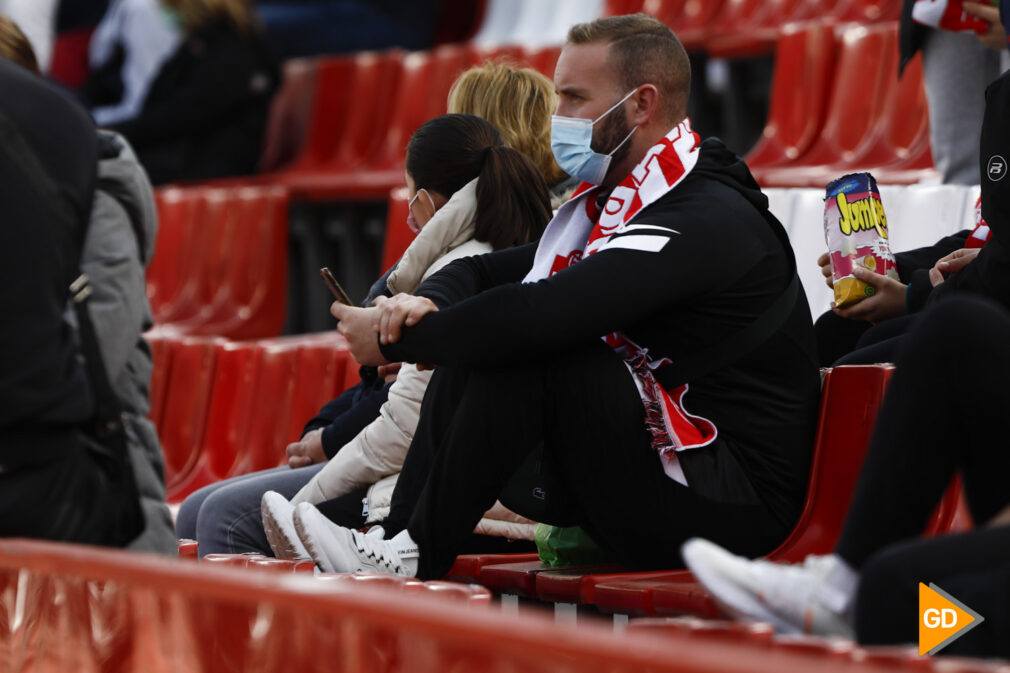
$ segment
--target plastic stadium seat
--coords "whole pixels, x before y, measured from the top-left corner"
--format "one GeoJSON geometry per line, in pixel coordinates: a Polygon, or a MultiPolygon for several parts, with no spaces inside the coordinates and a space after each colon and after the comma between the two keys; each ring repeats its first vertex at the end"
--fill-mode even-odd
{"type": "Polygon", "coordinates": [[[282,82],[271,104],[259,165],[259,171],[269,172],[287,165],[298,159],[300,154],[307,145],[306,141],[309,136],[310,122],[316,123],[312,112],[316,97],[317,64],[323,59],[298,58],[285,61],[282,68],[282,82]]]}
{"type": "Polygon", "coordinates": [[[204,337],[183,337],[173,345],[171,357],[172,362],[159,435],[165,459],[165,476],[166,486],[169,491],[195,464],[203,445],[203,438],[208,415],[210,397],[214,382],[218,352],[224,340],[204,337]]]}
{"type": "Polygon", "coordinates": [[[681,2],[674,0],[674,4],[681,4],[681,12],[670,10],[668,15],[666,8],[656,10],[655,16],[666,23],[673,29],[687,51],[703,49],[711,33],[711,27],[714,20],[721,10],[725,0],[685,0],[681,2]]]}
{"type": "Polygon", "coordinates": [[[555,68],[561,51],[561,46],[549,46],[538,48],[529,48],[524,51],[524,58],[533,68],[553,81],[555,68]]]}
{"type": "Polygon", "coordinates": [[[775,629],[770,624],[762,622],[719,621],[698,619],[690,617],[660,619],[652,618],[630,620],[627,626],[629,632],[655,633],[667,637],[683,637],[689,639],[692,643],[702,639],[710,641],[733,643],[749,642],[766,646],[772,644],[775,629]]]}
{"type": "Polygon", "coordinates": [[[246,568],[254,559],[266,559],[265,555],[259,554],[231,553],[214,553],[207,554],[200,559],[201,563],[225,566],[239,567],[246,568]]]}
{"type": "Polygon", "coordinates": [[[388,202],[387,217],[381,264],[382,271],[390,269],[398,261],[413,239],[415,235],[407,225],[406,220],[409,213],[406,187],[399,187],[390,191],[388,202]]]}
{"type": "Polygon", "coordinates": [[[212,300],[202,311],[201,320],[191,328],[193,333],[222,335],[234,339],[270,337],[280,333],[285,315],[287,291],[288,193],[281,187],[248,187],[234,190],[228,195],[232,218],[231,227],[224,227],[230,234],[221,244],[203,271],[204,278],[211,277],[213,269],[219,268],[223,271],[212,300]]]}
{"type": "Polygon", "coordinates": [[[901,12],[902,0],[839,0],[833,11],[833,18],[841,22],[869,23],[887,21],[896,21],[900,18],[901,12]]]}
{"type": "Polygon", "coordinates": [[[159,224],[154,255],[147,269],[147,294],[156,323],[164,316],[182,312],[176,306],[185,301],[192,288],[188,287],[193,275],[188,261],[193,239],[200,227],[199,219],[203,208],[204,189],[192,187],[168,187],[155,190],[155,200],[158,212],[159,224]]]}
{"type": "Polygon", "coordinates": [[[603,16],[613,16],[639,13],[643,11],[643,7],[646,3],[646,0],[606,0],[603,16]]]}
{"type": "Polygon", "coordinates": [[[287,441],[294,442],[300,439],[304,425],[319,412],[322,406],[336,396],[338,385],[342,385],[345,378],[348,358],[346,341],[334,332],[325,339],[308,340],[301,345],[297,357],[297,371],[293,398],[291,403],[290,424],[287,441]]]}
{"type": "Polygon", "coordinates": [[[469,43],[467,46],[467,57],[469,66],[474,66],[488,61],[495,62],[500,60],[520,62],[524,61],[524,51],[521,45],[510,45],[488,44],[469,43]]]}
{"type": "Polygon", "coordinates": [[[178,554],[181,559],[192,560],[196,560],[198,544],[196,540],[188,539],[178,539],[178,554]]]}
{"type": "Polygon", "coordinates": [[[340,132],[332,151],[309,171],[300,171],[287,175],[279,175],[277,180],[291,189],[294,198],[329,199],[328,183],[336,176],[354,171],[372,159],[381,148],[387,136],[401,73],[403,54],[399,49],[383,52],[360,52],[353,57],[353,77],[339,86],[352,94],[353,103],[345,106],[347,115],[342,124],[333,124],[332,128],[340,132]]]}
{"type": "Polygon", "coordinates": [[[869,26],[851,25],[841,28],[840,45],[832,91],[828,99],[828,111],[822,132],[810,148],[787,166],[755,170],[755,177],[764,186],[823,186],[820,168],[844,163],[848,165],[868,150],[868,145],[874,141],[877,126],[885,116],[886,105],[895,86],[895,75],[898,59],[897,22],[869,26]]]}
{"type": "Polygon", "coordinates": [[[684,8],[689,0],[645,0],[642,7],[642,12],[658,19],[670,27],[680,36],[680,32],[682,28],[682,17],[684,14],[684,8]]]}
{"type": "Polygon", "coordinates": [[[824,21],[806,24],[793,24],[784,27],[778,40],[768,119],[758,144],[747,154],[746,161],[751,169],[785,164],[804,154],[817,139],[825,119],[834,70],[836,50],[834,25],[824,21]]]}
{"type": "Polygon", "coordinates": [[[160,427],[163,414],[168,381],[170,372],[172,347],[171,343],[174,336],[153,331],[143,335],[150,347],[153,365],[149,387],[149,398],[150,408],[148,417],[156,427],[160,427]]]}
{"type": "Polygon", "coordinates": [[[185,473],[168,485],[168,501],[178,502],[200,487],[240,473],[236,468],[240,453],[246,450],[245,442],[254,412],[253,403],[257,382],[261,347],[254,343],[231,342],[220,345],[212,390],[209,396],[206,429],[196,458],[185,473]]]}
{"type": "Polygon", "coordinates": [[[518,563],[539,562],[539,554],[535,553],[511,554],[470,554],[458,556],[450,570],[446,575],[446,579],[458,582],[471,583],[480,583],[480,570],[485,566],[507,563],[518,563]]]}
{"type": "Polygon", "coordinates": [[[711,34],[705,45],[706,51],[712,56],[722,58],[731,58],[757,55],[769,52],[774,48],[777,28],[783,19],[783,8],[784,0],[725,0],[722,5],[722,9],[710,26],[711,34]]]}

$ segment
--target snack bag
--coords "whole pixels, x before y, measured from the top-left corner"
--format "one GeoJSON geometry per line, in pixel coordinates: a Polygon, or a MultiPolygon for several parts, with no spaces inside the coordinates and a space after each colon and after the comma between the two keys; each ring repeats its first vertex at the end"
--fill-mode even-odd
{"type": "Polygon", "coordinates": [[[828,184],[826,190],[824,218],[825,235],[830,255],[836,307],[845,307],[874,294],[876,288],[856,279],[852,273],[853,266],[858,265],[898,280],[896,263],[888,244],[887,221],[875,180],[869,173],[858,173],[844,176],[828,184]]]}

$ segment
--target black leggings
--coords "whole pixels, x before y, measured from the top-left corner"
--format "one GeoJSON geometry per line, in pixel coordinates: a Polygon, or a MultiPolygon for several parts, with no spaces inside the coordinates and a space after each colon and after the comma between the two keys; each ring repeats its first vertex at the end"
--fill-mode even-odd
{"type": "Polygon", "coordinates": [[[918,636],[918,583],[934,584],[985,617],[982,623],[943,650],[943,654],[1010,657],[1010,554],[1010,527],[1002,526],[956,535],[898,543],[871,557],[863,567],[855,608],[856,635],[861,644],[890,644],[915,642],[918,636]]]}
{"type": "Polygon", "coordinates": [[[1004,414],[1010,409],[1010,315],[994,304],[971,296],[946,300],[928,310],[904,339],[859,480],[836,552],[854,567],[860,568],[870,555],[897,541],[918,537],[955,473],[960,472],[967,502],[976,525],[983,525],[1010,503],[1007,476],[1010,472],[1010,453],[1004,414]]]}
{"type": "MultiPolygon", "coordinates": [[[[534,447],[543,443],[553,478],[547,492],[567,503],[581,525],[601,547],[612,552],[629,568],[667,568],[680,566],[679,546],[689,537],[704,536],[747,556],[767,553],[789,533],[760,501],[730,503],[707,498],[666,476],[645,430],[643,405],[624,363],[600,340],[559,358],[500,369],[470,370],[440,367],[431,379],[421,410],[421,419],[394,493],[392,510],[386,523],[387,537],[405,524],[420,548],[419,577],[427,579],[442,577],[465,544],[466,537],[534,447]]],[[[746,479],[734,469],[721,467],[723,483],[746,479]]],[[[734,492],[754,491],[748,483],[737,483],[734,492]]],[[[704,451],[722,452],[725,448],[717,442],[704,451]]]]}

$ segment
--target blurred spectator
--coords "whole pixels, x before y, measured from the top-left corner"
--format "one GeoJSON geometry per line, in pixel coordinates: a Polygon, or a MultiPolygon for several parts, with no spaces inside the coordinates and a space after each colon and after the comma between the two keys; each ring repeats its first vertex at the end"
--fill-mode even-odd
{"type": "MultiPolygon", "coordinates": [[[[144,513],[145,525],[142,533],[129,544],[130,549],[176,554],[177,550],[172,518],[165,501],[164,461],[155,427],[147,417],[150,408],[148,393],[152,363],[150,349],[140,333],[153,325],[146,294],[145,267],[153,255],[157,224],[156,212],[151,186],[128,144],[118,135],[103,130],[99,135],[98,181],[81,255],[80,268],[92,282],[89,306],[107,375],[121,408],[126,429],[127,445],[144,513]]],[[[38,65],[30,45],[18,26],[0,14],[0,55],[39,75],[38,65]]],[[[77,317],[69,306],[65,314],[69,322],[77,328],[77,317]]]]}
{"type": "Polygon", "coordinates": [[[253,173],[257,166],[271,97],[279,79],[277,61],[247,0],[162,0],[163,9],[179,23],[185,37],[175,54],[164,65],[151,86],[140,114],[135,119],[111,126],[130,141],[154,184],[186,179],[196,180],[253,173]]]}
{"type": "Polygon", "coordinates": [[[59,0],[0,0],[0,13],[10,18],[24,33],[32,46],[39,68],[43,73],[48,71],[53,48],[55,19],[59,0]]]}
{"type": "Polygon", "coordinates": [[[126,482],[133,479],[86,428],[96,420],[95,402],[88,379],[75,351],[73,332],[64,317],[70,285],[80,274],[80,252],[91,209],[97,177],[98,141],[88,115],[36,75],[0,57],[0,121],[5,139],[0,161],[0,196],[4,200],[4,225],[0,230],[0,270],[4,287],[17,290],[0,292],[0,312],[5,318],[0,333],[0,536],[22,536],[120,546],[136,536],[139,508],[126,482]]]}
{"type": "Polygon", "coordinates": [[[1001,73],[999,50],[1005,49],[1005,39],[992,41],[989,28],[1002,30],[998,17],[971,21],[976,13],[987,8],[977,3],[964,2],[965,14],[960,14],[963,25],[953,25],[937,16],[935,22],[923,10],[924,5],[945,6],[947,2],[922,3],[918,0],[904,0],[900,28],[901,67],[905,67],[918,51],[922,51],[924,80],[929,110],[931,146],[934,162],[945,184],[979,184],[978,147],[984,108],[984,88],[1001,73]]]}
{"type": "Polygon", "coordinates": [[[90,73],[81,92],[97,123],[104,126],[132,119],[139,113],[150,86],[166,60],[176,51],[181,37],[179,26],[173,22],[162,8],[158,0],[115,0],[92,36],[89,51],[90,73]]]}
{"type": "Polygon", "coordinates": [[[52,79],[63,86],[73,90],[79,89],[87,77],[88,67],[88,49],[92,34],[104,15],[109,5],[109,0],[59,0],[55,20],[55,37],[52,50],[52,54],[46,74],[52,79]]]}
{"type": "Polygon", "coordinates": [[[440,2],[433,0],[258,0],[256,4],[269,34],[279,53],[284,58],[332,53],[341,53],[398,46],[413,50],[426,48],[431,45],[440,2]]]}

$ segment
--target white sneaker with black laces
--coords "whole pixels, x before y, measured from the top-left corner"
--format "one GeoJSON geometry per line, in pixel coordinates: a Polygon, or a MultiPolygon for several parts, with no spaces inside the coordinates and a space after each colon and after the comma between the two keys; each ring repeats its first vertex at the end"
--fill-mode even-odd
{"type": "Polygon", "coordinates": [[[695,538],[685,543],[682,548],[683,559],[695,577],[727,611],[735,616],[770,622],[779,633],[853,637],[853,630],[847,613],[858,582],[858,574],[837,555],[809,556],[801,566],[749,559],[734,555],[709,541],[695,538]]]}
{"type": "Polygon", "coordinates": [[[293,517],[295,508],[288,499],[276,492],[268,491],[261,498],[261,514],[264,531],[275,557],[283,559],[310,560],[310,556],[299,538],[294,526],[293,517]]]}
{"type": "Polygon", "coordinates": [[[302,543],[319,568],[325,572],[377,572],[412,577],[416,575],[419,555],[417,546],[410,537],[406,529],[389,540],[382,539],[382,531],[373,529],[366,534],[334,524],[309,503],[300,503],[295,509],[293,520],[295,528],[302,543]]]}

